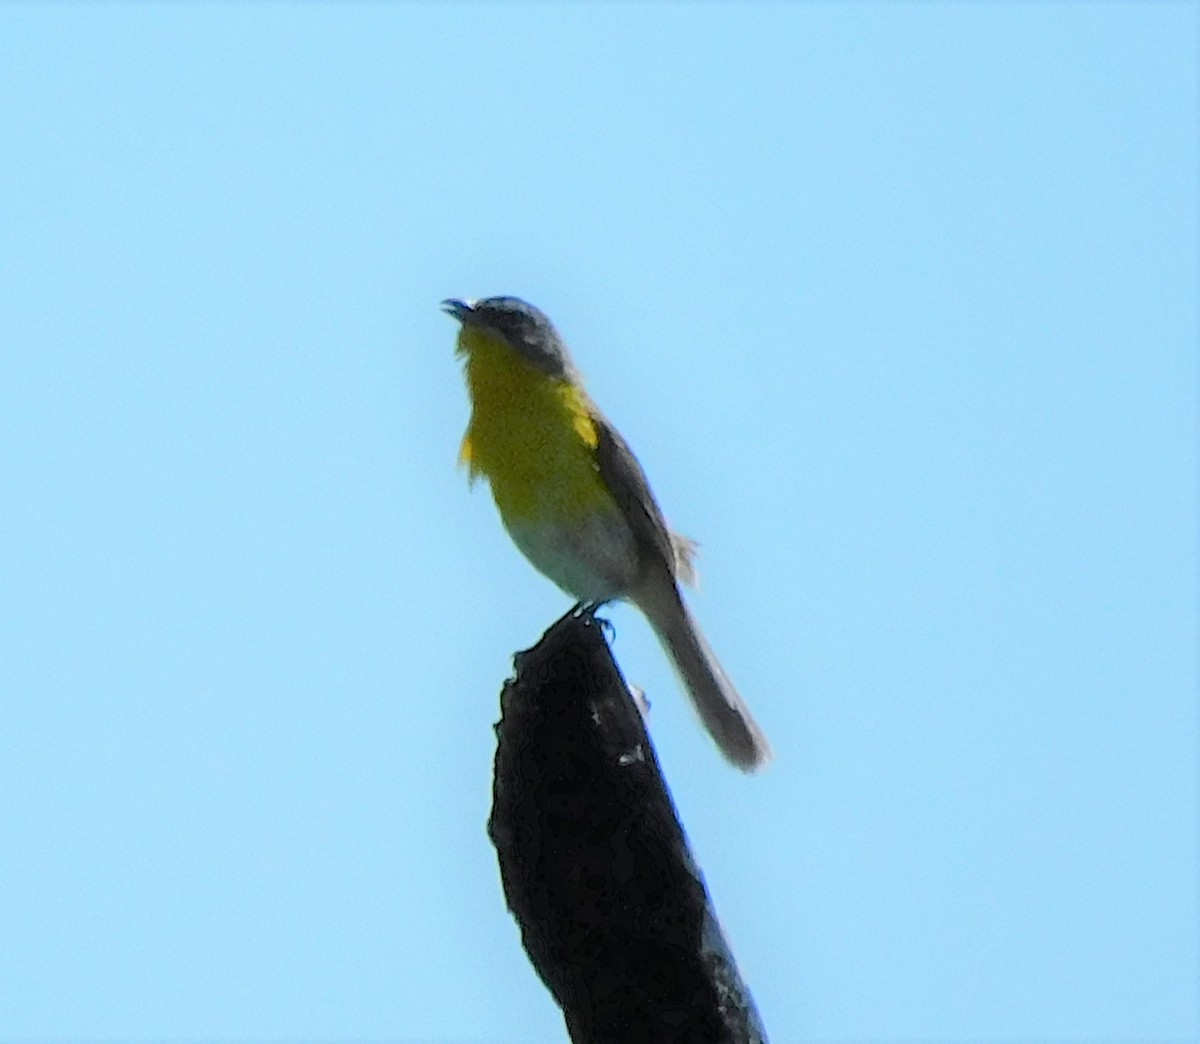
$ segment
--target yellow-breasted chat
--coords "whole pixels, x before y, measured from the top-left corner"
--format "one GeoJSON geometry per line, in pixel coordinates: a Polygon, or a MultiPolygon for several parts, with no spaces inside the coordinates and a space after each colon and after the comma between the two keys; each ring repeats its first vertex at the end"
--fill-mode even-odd
{"type": "Polygon", "coordinates": [[[628,445],[587,394],[564,341],[544,312],[518,298],[503,296],[474,301],[445,300],[441,308],[461,323],[456,352],[463,359],[472,412],[459,454],[472,479],[486,477],[503,522],[515,544],[535,567],[580,603],[596,605],[621,597],[642,610],[666,649],[701,719],[723,754],[738,767],[753,771],[770,759],[770,746],[704,638],[682,598],[678,583],[694,581],[693,544],[668,528],[641,467],[628,445]]]}

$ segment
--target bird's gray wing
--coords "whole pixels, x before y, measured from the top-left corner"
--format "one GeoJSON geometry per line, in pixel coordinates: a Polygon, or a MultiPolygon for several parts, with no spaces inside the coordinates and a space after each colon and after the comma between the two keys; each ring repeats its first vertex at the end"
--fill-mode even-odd
{"type": "Polygon", "coordinates": [[[595,457],[600,476],[613,496],[633,532],[640,560],[640,570],[665,567],[671,577],[676,578],[677,546],[650,488],[642,467],[624,439],[611,423],[597,410],[594,414],[598,435],[595,457]]]}

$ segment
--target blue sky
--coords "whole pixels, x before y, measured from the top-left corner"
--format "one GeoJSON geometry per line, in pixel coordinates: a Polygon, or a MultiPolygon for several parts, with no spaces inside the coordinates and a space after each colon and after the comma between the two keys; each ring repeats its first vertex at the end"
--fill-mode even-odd
{"type": "Polygon", "coordinates": [[[637,450],[672,524],[703,544],[695,612],[777,749],[770,770],[751,779],[726,768],[692,719],[664,658],[634,610],[614,609],[618,660],[650,697],[657,751],[740,965],[774,1040],[1186,1039],[1197,1033],[1197,10],[1169,5],[4,5],[0,20],[0,1039],[561,1041],[561,1017],[521,953],[485,833],[498,691],[515,650],[531,645],[567,603],[507,542],[485,488],[470,491],[454,460],[467,409],[442,297],[520,293],[556,319],[600,403],[637,450]]]}

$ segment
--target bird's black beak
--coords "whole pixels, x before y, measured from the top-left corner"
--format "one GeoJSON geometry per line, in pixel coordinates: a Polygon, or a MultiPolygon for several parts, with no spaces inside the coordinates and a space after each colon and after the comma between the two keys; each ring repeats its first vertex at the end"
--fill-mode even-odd
{"type": "Polygon", "coordinates": [[[440,307],[447,314],[458,320],[461,324],[467,322],[472,315],[474,310],[471,304],[465,301],[451,298],[442,301],[440,307]]]}

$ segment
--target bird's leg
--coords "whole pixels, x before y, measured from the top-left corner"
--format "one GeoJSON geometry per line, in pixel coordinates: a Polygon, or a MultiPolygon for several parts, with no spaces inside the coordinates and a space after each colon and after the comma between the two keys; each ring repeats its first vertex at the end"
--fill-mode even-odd
{"type": "Polygon", "coordinates": [[[589,599],[577,602],[570,613],[577,618],[589,617],[601,626],[610,638],[615,636],[615,627],[607,617],[596,616],[601,608],[610,603],[614,599],[605,599],[593,600],[589,599]]]}

